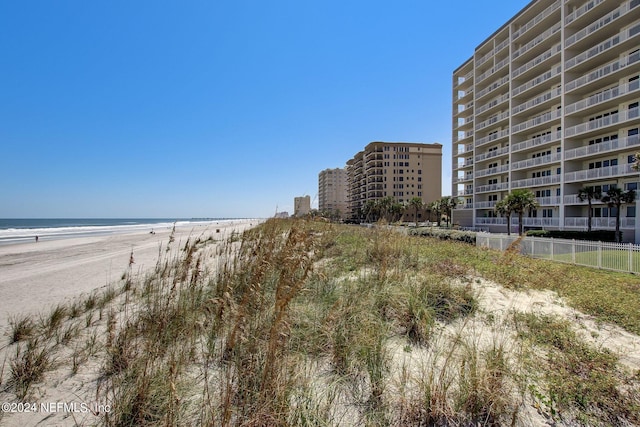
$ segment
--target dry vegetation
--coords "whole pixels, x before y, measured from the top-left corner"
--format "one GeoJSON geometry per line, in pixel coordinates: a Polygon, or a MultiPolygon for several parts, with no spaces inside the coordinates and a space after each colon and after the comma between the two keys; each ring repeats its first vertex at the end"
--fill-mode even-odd
{"type": "MultiPolygon", "coordinates": [[[[140,278],[128,271],[115,286],[53,309],[45,316],[12,318],[3,352],[6,360],[0,369],[1,401],[37,401],[52,396],[52,388],[74,382],[76,399],[110,404],[111,411],[60,417],[56,422],[72,425],[142,426],[147,425],[279,426],[388,425],[392,426],[499,425],[640,425],[640,366],[621,365],[616,350],[595,344],[576,331],[577,325],[564,318],[516,308],[498,311],[482,295],[481,285],[486,278],[520,294],[549,288],[602,324],[612,322],[632,333],[640,332],[640,296],[638,278],[522,258],[513,251],[502,254],[463,244],[409,236],[385,229],[367,229],[316,222],[272,220],[223,242],[198,239],[185,242],[177,252],[165,252],[153,272],[140,278]]],[[[16,420],[16,414],[0,414],[0,422],[16,420]]]]}

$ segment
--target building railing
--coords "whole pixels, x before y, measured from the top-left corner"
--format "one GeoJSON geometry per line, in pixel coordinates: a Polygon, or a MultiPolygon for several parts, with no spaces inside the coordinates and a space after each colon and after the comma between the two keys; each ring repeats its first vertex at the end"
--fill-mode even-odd
{"type": "Polygon", "coordinates": [[[507,111],[500,113],[493,116],[479,123],[475,126],[475,131],[478,131],[486,127],[503,120],[508,119],[510,115],[508,111],[507,111]]]}
{"type": "Polygon", "coordinates": [[[497,132],[489,135],[485,137],[478,139],[475,143],[475,147],[478,147],[485,144],[499,139],[505,137],[509,135],[509,129],[504,129],[502,130],[497,132]]]}
{"type": "Polygon", "coordinates": [[[532,48],[548,39],[561,30],[562,26],[560,22],[545,31],[525,45],[520,48],[513,53],[512,58],[514,60],[525,53],[532,48]]]}
{"type": "Polygon", "coordinates": [[[638,174],[637,170],[633,169],[633,164],[626,164],[622,165],[618,165],[570,172],[565,172],[565,182],[571,182],[582,181],[592,179],[608,178],[611,177],[628,175],[633,174],[638,174]]]}
{"type": "Polygon", "coordinates": [[[483,177],[484,176],[497,174],[509,171],[509,165],[507,164],[508,165],[503,165],[496,167],[479,170],[478,169],[475,173],[475,178],[483,177]]]}
{"type": "Polygon", "coordinates": [[[556,88],[550,90],[535,98],[524,103],[518,105],[512,109],[512,114],[517,114],[523,111],[531,108],[558,97],[561,95],[561,88],[556,88]]]}
{"type": "Polygon", "coordinates": [[[610,88],[599,93],[582,100],[566,106],[565,111],[567,115],[583,110],[589,107],[597,105],[627,94],[639,91],[640,87],[640,80],[636,80],[631,82],[625,83],[616,87],[610,88]]]}
{"type": "Polygon", "coordinates": [[[505,154],[509,152],[509,147],[507,146],[501,148],[477,155],[475,157],[475,161],[477,162],[499,156],[505,154]]]}
{"type": "MultiPolygon", "coordinates": [[[[616,217],[592,217],[592,228],[600,228],[615,229],[616,225],[616,217]]],[[[588,226],[588,217],[565,217],[564,223],[565,227],[579,228],[586,229],[588,226]]],[[[635,218],[620,218],[620,228],[635,228],[635,218]]]]}
{"type": "Polygon", "coordinates": [[[564,151],[565,160],[569,160],[580,157],[601,153],[609,152],[613,150],[636,146],[640,145],[640,138],[638,134],[630,136],[599,143],[568,150],[564,151]]]}
{"type": "Polygon", "coordinates": [[[504,182],[500,183],[492,184],[480,186],[475,187],[475,192],[477,193],[492,192],[496,191],[507,190],[509,186],[509,182],[504,182]]]}
{"type": "Polygon", "coordinates": [[[516,180],[512,182],[512,188],[518,188],[539,186],[560,183],[561,181],[561,175],[555,174],[557,175],[548,176],[544,177],[524,179],[520,180],[516,180]]]}
{"type": "Polygon", "coordinates": [[[536,86],[541,84],[547,81],[560,74],[562,69],[562,65],[559,65],[554,67],[549,71],[513,89],[512,94],[514,96],[529,90],[536,86]]]}
{"type": "Polygon", "coordinates": [[[562,51],[562,44],[557,42],[553,47],[534,58],[523,65],[512,71],[512,78],[515,78],[524,73],[562,51]]]}
{"type": "Polygon", "coordinates": [[[582,6],[577,9],[572,13],[565,18],[565,24],[567,25],[569,24],[596,6],[604,2],[606,0],[591,0],[582,6]]]}
{"type": "Polygon", "coordinates": [[[531,148],[549,144],[554,142],[561,141],[562,133],[558,131],[550,134],[520,142],[512,145],[512,152],[515,152],[531,148]]]}
{"type": "Polygon", "coordinates": [[[638,107],[630,109],[609,115],[609,116],[596,119],[574,126],[568,127],[565,131],[565,136],[569,137],[583,133],[607,127],[625,121],[638,118],[639,114],[638,111],[638,107]]]}
{"type": "Polygon", "coordinates": [[[562,115],[562,109],[555,109],[557,110],[550,111],[535,117],[525,122],[516,125],[512,127],[512,133],[516,133],[544,124],[548,123],[560,118],[562,115]]]}
{"type": "Polygon", "coordinates": [[[627,2],[604,16],[597,21],[568,37],[565,42],[565,48],[567,48],[603,27],[609,24],[622,16],[626,15],[631,9],[631,2],[627,0],[627,2]]]}
{"type": "Polygon", "coordinates": [[[497,203],[497,201],[483,201],[479,202],[475,202],[474,206],[476,207],[474,208],[494,208],[497,203]]]}
{"type": "Polygon", "coordinates": [[[509,76],[507,75],[497,80],[490,85],[479,92],[477,94],[475,99],[479,99],[500,87],[509,82],[509,76]]]}
{"type": "Polygon", "coordinates": [[[511,165],[512,170],[517,170],[552,163],[559,162],[561,159],[561,153],[554,153],[550,155],[539,156],[541,157],[532,158],[520,161],[514,162],[511,165]]]}
{"type": "Polygon", "coordinates": [[[537,203],[538,202],[539,206],[557,206],[561,204],[561,197],[559,196],[551,196],[547,197],[540,197],[536,198],[537,203]]]}
{"type": "Polygon", "coordinates": [[[640,61],[640,52],[636,52],[625,57],[618,59],[607,64],[586,75],[567,83],[565,87],[566,92],[569,92],[589,83],[613,73],[627,66],[640,61]]]}
{"type": "Polygon", "coordinates": [[[568,70],[602,53],[611,49],[619,44],[640,34],[640,23],[639,23],[633,27],[620,31],[620,33],[606,40],[584,52],[570,59],[565,62],[565,70],[568,70]]]}
{"type": "MultiPolygon", "coordinates": [[[[640,273],[640,246],[630,244],[573,240],[565,239],[545,238],[526,236],[521,239],[518,245],[521,253],[534,258],[540,258],[554,261],[622,272],[640,273]]],[[[503,251],[510,247],[520,237],[516,235],[494,234],[479,232],[476,236],[476,246],[481,247],[486,247],[503,251]]]]}
{"type": "Polygon", "coordinates": [[[561,7],[561,2],[562,1],[558,0],[537,15],[523,26],[514,32],[512,36],[512,40],[515,40],[521,36],[532,28],[556,10],[561,7]]]}
{"type": "Polygon", "coordinates": [[[480,114],[487,110],[492,108],[509,100],[509,94],[507,93],[494,98],[488,102],[481,106],[476,109],[476,114],[480,114]]]}

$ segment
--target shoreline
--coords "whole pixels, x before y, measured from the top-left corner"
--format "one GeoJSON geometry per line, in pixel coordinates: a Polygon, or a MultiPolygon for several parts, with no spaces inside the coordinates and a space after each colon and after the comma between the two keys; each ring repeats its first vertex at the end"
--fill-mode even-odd
{"type": "MultiPolygon", "coordinates": [[[[135,274],[142,274],[155,266],[161,251],[165,252],[173,226],[154,229],[152,234],[147,226],[142,230],[49,239],[32,242],[0,245],[0,328],[7,329],[9,319],[16,316],[42,313],[58,304],[70,301],[82,295],[107,286],[118,280],[129,269],[132,255],[131,271],[135,274]]],[[[259,219],[237,220],[233,219],[181,225],[175,227],[173,249],[178,249],[189,237],[210,236],[223,238],[233,231],[241,232],[263,221],[259,219]]]]}

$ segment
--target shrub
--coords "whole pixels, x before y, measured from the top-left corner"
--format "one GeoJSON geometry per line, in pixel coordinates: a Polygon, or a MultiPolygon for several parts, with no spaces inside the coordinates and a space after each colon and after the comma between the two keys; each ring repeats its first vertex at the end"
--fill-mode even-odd
{"type": "Polygon", "coordinates": [[[475,245],[476,243],[476,234],[475,232],[446,229],[442,229],[430,227],[428,228],[420,228],[409,230],[409,235],[414,235],[430,237],[434,237],[443,240],[450,240],[459,241],[475,245]]]}

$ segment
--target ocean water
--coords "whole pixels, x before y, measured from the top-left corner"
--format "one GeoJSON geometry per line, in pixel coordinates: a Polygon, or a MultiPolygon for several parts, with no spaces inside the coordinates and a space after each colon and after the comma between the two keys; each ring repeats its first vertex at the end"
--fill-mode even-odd
{"type": "Polygon", "coordinates": [[[50,240],[64,238],[125,233],[135,231],[142,231],[155,229],[170,228],[175,224],[179,226],[208,224],[233,221],[234,219],[219,218],[187,219],[161,218],[152,218],[116,219],[112,218],[100,219],[94,218],[66,219],[56,218],[54,219],[0,219],[0,245],[12,244],[28,242],[34,242],[37,235],[39,240],[50,240]]]}

